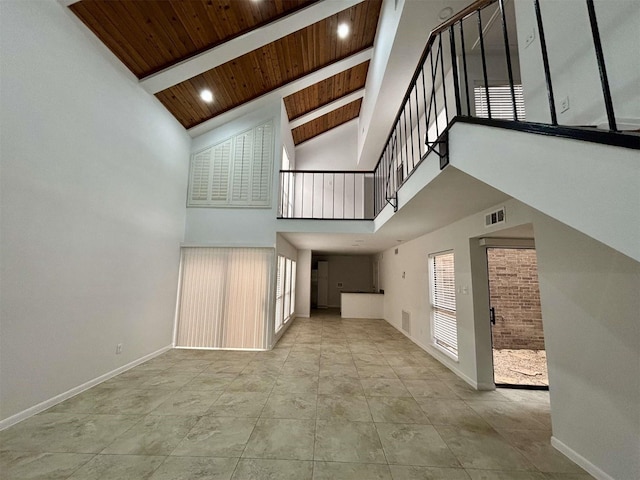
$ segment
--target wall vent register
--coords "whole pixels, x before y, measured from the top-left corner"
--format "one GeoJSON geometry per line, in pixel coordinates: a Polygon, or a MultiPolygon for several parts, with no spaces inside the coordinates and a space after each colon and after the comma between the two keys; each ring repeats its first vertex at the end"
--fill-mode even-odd
{"type": "Polygon", "coordinates": [[[485,227],[488,227],[500,224],[506,223],[506,211],[504,206],[494,211],[485,214],[485,227]]]}

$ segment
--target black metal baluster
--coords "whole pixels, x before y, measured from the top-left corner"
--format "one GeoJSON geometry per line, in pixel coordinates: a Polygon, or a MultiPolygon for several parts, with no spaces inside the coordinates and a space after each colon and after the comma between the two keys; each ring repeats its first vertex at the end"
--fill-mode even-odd
{"type": "Polygon", "coordinates": [[[454,89],[456,109],[456,116],[461,114],[460,88],[458,74],[457,57],[456,53],[455,34],[453,25],[449,26],[450,46],[451,50],[452,72],[454,85],[454,89]]]}
{"type": "MultiPolygon", "coordinates": [[[[433,49],[430,56],[431,60],[432,77],[431,92],[431,99],[429,107],[429,114],[431,114],[431,109],[432,103],[435,114],[435,118],[434,118],[436,130],[436,137],[437,139],[439,129],[438,122],[437,97],[436,99],[436,88],[435,88],[437,73],[437,69],[434,69],[433,54],[433,49]]],[[[436,60],[435,64],[437,68],[439,49],[436,55],[436,60]]]]}
{"type": "Polygon", "coordinates": [[[420,138],[421,140],[420,120],[419,109],[419,105],[418,88],[417,83],[416,81],[415,88],[415,92],[416,114],[416,121],[418,141],[419,157],[420,160],[422,156],[421,145],[420,138]]]}
{"type": "Polygon", "coordinates": [[[616,132],[617,128],[611,94],[601,42],[593,0],[586,0],[596,56],[599,70],[606,111],[610,130],[616,132]]]}
{"type": "Polygon", "coordinates": [[[464,36],[463,23],[463,19],[460,22],[460,27],[461,45],[463,61],[463,69],[465,84],[465,91],[467,107],[467,115],[471,117],[469,88],[466,55],[466,50],[464,36]]]}
{"type": "MultiPolygon", "coordinates": [[[[446,91],[446,84],[444,64],[444,51],[442,47],[442,34],[440,32],[439,37],[440,64],[441,70],[442,84],[443,98],[445,117],[445,126],[443,129],[448,125],[449,120],[448,109],[448,105],[446,91]]],[[[438,132],[439,137],[440,132],[438,132]]]]}
{"type": "Polygon", "coordinates": [[[477,19],[478,29],[478,33],[480,42],[481,50],[481,54],[483,74],[484,85],[485,89],[488,118],[492,118],[491,112],[491,108],[489,96],[489,89],[487,71],[485,51],[484,44],[482,24],[481,14],[481,10],[478,10],[477,13],[478,21],[477,19]]]}
{"type": "Polygon", "coordinates": [[[558,125],[557,115],[550,71],[548,55],[540,6],[539,0],[534,0],[534,4],[538,29],[539,36],[546,83],[551,119],[554,126],[558,125]]]}
{"type": "Polygon", "coordinates": [[[506,14],[504,6],[504,0],[499,0],[499,6],[501,11],[502,25],[505,48],[507,67],[513,110],[513,117],[516,122],[518,119],[516,104],[514,84],[513,77],[512,64],[511,60],[509,42],[507,25],[506,20],[506,14]]]}
{"type": "MultiPolygon", "coordinates": [[[[411,96],[410,94],[408,98],[409,100],[409,124],[410,128],[411,150],[411,160],[412,170],[413,170],[415,155],[414,143],[413,132],[412,108],[411,100],[411,96]]],[[[409,170],[409,166],[407,163],[407,173],[409,170]]]]}

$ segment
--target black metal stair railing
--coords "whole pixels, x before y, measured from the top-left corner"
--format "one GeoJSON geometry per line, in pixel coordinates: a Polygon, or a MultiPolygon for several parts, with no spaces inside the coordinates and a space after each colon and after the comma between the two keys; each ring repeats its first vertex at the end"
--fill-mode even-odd
{"type": "MultiPolygon", "coordinates": [[[[516,32],[511,30],[515,20],[514,0],[478,0],[453,16],[432,31],[391,128],[376,166],[372,172],[359,172],[363,179],[363,185],[371,183],[371,188],[362,188],[360,194],[369,196],[359,201],[363,205],[372,205],[369,210],[363,207],[363,218],[374,218],[388,205],[398,209],[398,191],[420,164],[432,153],[438,156],[441,170],[448,165],[448,131],[453,122],[462,121],[610,144],[640,149],[640,141],[637,136],[630,137],[618,133],[607,72],[593,0],[585,0],[589,23],[583,27],[590,30],[599,74],[609,131],[563,126],[559,124],[542,9],[539,0],[532,0],[532,7],[535,17],[549,110],[550,124],[526,122],[519,69],[514,63],[512,45],[516,32]],[[492,85],[491,78],[507,78],[508,85],[492,85]],[[500,72],[495,71],[498,64],[500,72]]],[[[292,206],[288,209],[282,206],[287,202],[281,197],[280,218],[340,218],[307,206],[307,210],[292,206]],[[288,215],[289,210],[301,215],[288,215]]],[[[305,175],[304,172],[282,171],[282,182],[288,182],[293,190],[304,188],[305,183],[294,182],[286,175],[305,175]]],[[[295,196],[290,192],[286,194],[287,198],[314,198],[315,193],[296,191],[295,196]]],[[[328,175],[332,173],[314,171],[306,175],[328,175]]],[[[561,44],[552,48],[563,48],[561,44]]]]}

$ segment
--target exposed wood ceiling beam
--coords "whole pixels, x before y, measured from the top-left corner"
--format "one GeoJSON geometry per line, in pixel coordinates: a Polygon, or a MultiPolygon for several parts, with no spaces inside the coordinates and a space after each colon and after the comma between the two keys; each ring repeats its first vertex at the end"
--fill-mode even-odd
{"type": "Polygon", "coordinates": [[[265,107],[275,102],[279,102],[284,97],[291,94],[308,87],[316,83],[362,63],[371,59],[373,51],[373,47],[371,47],[340,61],[334,63],[272,91],[264,95],[246,103],[195,126],[188,130],[190,136],[195,137],[207,132],[234,119],[257,109],[265,107]]]}
{"type": "Polygon", "coordinates": [[[364,96],[364,88],[346,95],[336,100],[316,109],[289,122],[290,129],[292,129],[316,119],[332,111],[342,107],[364,96]]]}
{"type": "Polygon", "coordinates": [[[251,31],[239,37],[186,60],[141,80],[140,85],[150,93],[154,94],[225,63],[319,21],[360,3],[365,0],[344,0],[338,1],[324,0],[265,26],[251,31]]]}

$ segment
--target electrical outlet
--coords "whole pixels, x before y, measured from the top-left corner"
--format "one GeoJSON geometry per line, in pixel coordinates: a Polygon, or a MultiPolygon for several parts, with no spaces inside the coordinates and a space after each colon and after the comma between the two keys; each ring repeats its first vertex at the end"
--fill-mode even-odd
{"type": "Polygon", "coordinates": [[[527,35],[524,42],[526,49],[534,41],[536,37],[534,28],[533,27],[527,35]]]}
{"type": "Polygon", "coordinates": [[[118,343],[116,347],[116,354],[121,354],[123,349],[123,345],[122,343],[118,343]]]}
{"type": "Polygon", "coordinates": [[[565,96],[564,98],[560,99],[560,113],[563,113],[569,110],[570,108],[569,96],[565,96]]]}

